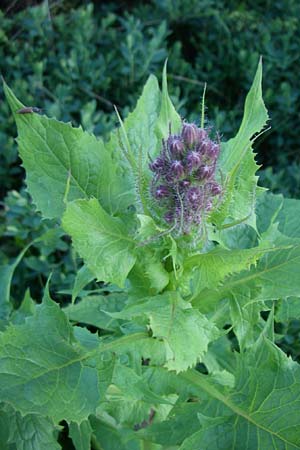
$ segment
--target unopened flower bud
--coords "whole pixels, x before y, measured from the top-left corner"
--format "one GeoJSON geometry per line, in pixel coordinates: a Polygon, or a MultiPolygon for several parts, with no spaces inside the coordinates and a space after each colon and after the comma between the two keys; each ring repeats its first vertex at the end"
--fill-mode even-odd
{"type": "Polygon", "coordinates": [[[201,166],[197,172],[197,178],[202,179],[207,179],[211,178],[214,172],[214,166],[210,166],[206,164],[202,166],[201,166]]]}
{"type": "Polygon", "coordinates": [[[185,123],[184,124],[182,130],[182,137],[185,142],[188,146],[192,146],[197,143],[199,139],[198,136],[198,129],[195,124],[185,123]]]}
{"type": "Polygon", "coordinates": [[[200,166],[201,162],[201,158],[200,154],[195,151],[191,151],[187,156],[186,158],[188,167],[190,171],[192,171],[196,169],[200,166]]]}
{"type": "Polygon", "coordinates": [[[218,157],[220,149],[219,145],[211,141],[209,146],[207,146],[206,153],[206,155],[210,158],[214,159],[218,157]]]}
{"type": "Polygon", "coordinates": [[[169,143],[169,147],[171,154],[173,154],[175,156],[179,156],[183,153],[184,149],[184,145],[182,141],[179,137],[175,136],[176,137],[170,136],[168,143],[169,143]]]}
{"type": "Polygon", "coordinates": [[[212,205],[213,206],[211,201],[209,200],[208,199],[205,206],[205,210],[208,211],[210,211],[212,209],[212,205]]]}
{"type": "Polygon", "coordinates": [[[165,161],[160,157],[159,157],[149,164],[149,166],[150,170],[156,173],[160,173],[163,169],[165,165],[165,161]]]}
{"type": "Polygon", "coordinates": [[[184,174],[184,168],[181,162],[177,160],[175,160],[171,165],[171,174],[174,174],[177,179],[181,178],[184,174]]]}
{"type": "Polygon", "coordinates": [[[190,181],[185,179],[186,180],[182,180],[181,185],[183,188],[186,188],[190,186],[190,181]]]}
{"type": "Polygon", "coordinates": [[[198,128],[198,138],[200,142],[201,142],[207,139],[208,138],[206,130],[202,128],[198,128]]]}
{"type": "Polygon", "coordinates": [[[210,193],[214,195],[218,195],[220,194],[222,190],[220,185],[216,182],[211,182],[206,185],[206,188],[209,192],[210,193]]]}
{"type": "Polygon", "coordinates": [[[167,197],[170,195],[170,192],[167,186],[163,185],[159,185],[156,189],[155,193],[155,197],[159,199],[167,197]]]}
{"type": "Polygon", "coordinates": [[[189,189],[187,193],[187,198],[191,206],[195,207],[199,207],[201,204],[203,197],[202,191],[200,188],[196,187],[193,187],[189,189]]]}
{"type": "Polygon", "coordinates": [[[173,211],[168,211],[164,216],[165,221],[168,223],[173,223],[174,221],[174,215],[173,211]]]}

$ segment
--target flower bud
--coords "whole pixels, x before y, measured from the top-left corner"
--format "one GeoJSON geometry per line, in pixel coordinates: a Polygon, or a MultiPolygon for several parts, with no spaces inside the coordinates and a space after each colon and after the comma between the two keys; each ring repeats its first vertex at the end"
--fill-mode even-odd
{"type": "Polygon", "coordinates": [[[218,157],[220,149],[220,146],[217,144],[211,141],[210,140],[210,145],[208,145],[206,150],[206,154],[209,158],[216,159],[218,157]]]}
{"type": "Polygon", "coordinates": [[[210,194],[217,195],[219,195],[220,194],[222,190],[220,185],[216,182],[212,181],[214,182],[209,183],[206,185],[206,189],[208,190],[210,194]]]}
{"type": "Polygon", "coordinates": [[[176,179],[182,178],[180,177],[184,176],[184,168],[181,162],[177,160],[175,160],[171,165],[171,174],[174,174],[176,179]]]}
{"type": "Polygon", "coordinates": [[[169,140],[168,141],[170,151],[172,155],[176,156],[180,156],[184,151],[184,145],[180,137],[174,136],[170,136],[169,140]]]}
{"type": "Polygon", "coordinates": [[[198,129],[195,124],[185,123],[184,123],[181,134],[183,139],[188,146],[192,146],[197,143],[198,143],[199,140],[198,135],[198,129]]]}
{"type": "Polygon", "coordinates": [[[171,210],[167,212],[164,216],[165,221],[168,223],[173,223],[174,221],[174,215],[173,210],[172,212],[171,210]]]}
{"type": "Polygon", "coordinates": [[[182,180],[181,185],[183,188],[186,188],[190,186],[190,181],[185,179],[186,180],[182,180]]]}
{"type": "Polygon", "coordinates": [[[193,187],[189,189],[187,193],[187,197],[188,201],[192,207],[196,207],[198,208],[201,204],[203,199],[203,195],[202,190],[198,187],[193,187]]]}
{"type": "Polygon", "coordinates": [[[208,137],[206,130],[202,128],[198,128],[198,138],[200,142],[205,141],[208,137]]]}
{"type": "Polygon", "coordinates": [[[207,155],[210,148],[211,144],[212,140],[211,142],[209,139],[205,139],[207,140],[202,141],[200,150],[201,154],[208,156],[207,155]]]}
{"type": "Polygon", "coordinates": [[[200,154],[195,151],[191,151],[187,156],[186,158],[187,162],[187,165],[190,171],[196,170],[200,165],[201,163],[201,158],[200,154]]]}
{"type": "Polygon", "coordinates": [[[208,199],[205,206],[205,210],[208,211],[210,211],[212,209],[212,205],[213,206],[211,201],[209,200],[208,199]]]}
{"type": "Polygon", "coordinates": [[[161,199],[164,198],[169,197],[170,193],[170,192],[167,186],[163,185],[159,185],[156,189],[155,192],[155,196],[157,199],[161,199]]]}
{"type": "Polygon", "coordinates": [[[196,176],[200,179],[210,179],[212,176],[214,172],[214,166],[211,166],[206,164],[202,166],[201,166],[197,172],[196,176]]]}
{"type": "Polygon", "coordinates": [[[163,158],[159,157],[157,157],[154,161],[149,164],[149,166],[150,170],[156,173],[161,173],[165,165],[165,162],[163,158]]]}

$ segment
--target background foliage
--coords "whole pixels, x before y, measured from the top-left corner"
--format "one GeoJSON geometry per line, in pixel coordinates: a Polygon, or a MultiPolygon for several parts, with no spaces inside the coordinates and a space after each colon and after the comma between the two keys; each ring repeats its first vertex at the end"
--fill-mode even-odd
{"type": "MultiPolygon", "coordinates": [[[[295,0],[262,1],[184,0],[153,0],[145,4],[139,1],[123,2],[45,2],[33,7],[33,2],[7,2],[0,13],[0,71],[8,83],[25,104],[42,107],[47,115],[76,124],[81,123],[86,130],[105,136],[117,122],[112,105],[117,105],[123,116],[132,108],[150,72],[160,77],[164,60],[168,56],[169,89],[175,104],[182,116],[192,120],[199,120],[200,103],[204,82],[208,81],[207,94],[207,119],[227,138],[234,135],[241,120],[243,98],[250,85],[259,55],[264,55],[264,98],[270,114],[272,128],[257,145],[258,161],[263,164],[261,183],[274,191],[296,197],[300,194],[299,121],[299,71],[297,65],[300,55],[299,2],[295,0]]],[[[18,157],[14,138],[16,132],[7,103],[3,101],[1,91],[0,118],[1,237],[0,264],[7,264],[31,241],[44,233],[52,224],[41,220],[23,187],[24,174],[18,157]]],[[[18,267],[14,276],[12,294],[15,301],[20,300],[29,286],[33,298],[39,299],[47,278],[52,271],[52,288],[58,301],[65,301],[63,294],[72,286],[76,271],[80,264],[64,237],[58,235],[55,240],[36,243],[28,251],[18,267]]],[[[296,358],[299,354],[299,323],[286,320],[284,325],[278,326],[282,347],[296,358]]]]}

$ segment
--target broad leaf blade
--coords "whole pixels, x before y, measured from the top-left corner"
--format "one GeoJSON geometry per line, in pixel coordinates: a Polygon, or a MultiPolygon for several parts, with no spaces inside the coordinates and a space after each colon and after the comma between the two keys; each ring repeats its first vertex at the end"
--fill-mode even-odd
{"type": "Polygon", "coordinates": [[[183,371],[194,365],[200,360],[207,350],[208,344],[219,336],[219,332],[212,322],[198,311],[191,308],[190,304],[183,302],[177,294],[173,292],[168,292],[161,295],[155,296],[136,303],[124,309],[121,313],[113,314],[113,316],[124,318],[129,318],[146,315],[149,319],[149,324],[154,336],[164,342],[167,360],[165,366],[170,370],[174,370],[178,372],[183,371]]]}
{"type": "Polygon", "coordinates": [[[26,182],[30,193],[35,203],[44,216],[48,218],[60,218],[65,208],[65,200],[66,192],[69,201],[80,198],[88,198],[93,196],[100,200],[104,208],[111,213],[123,211],[132,203],[134,198],[132,188],[122,176],[113,160],[109,151],[101,140],[79,128],[74,128],[70,125],[34,113],[28,114],[17,114],[17,110],[23,106],[17,99],[5,83],[4,90],[8,101],[15,118],[18,130],[19,151],[27,174],[26,182]]]}
{"type": "Polygon", "coordinates": [[[253,227],[256,228],[255,213],[255,206],[257,186],[257,178],[255,174],[258,168],[251,148],[253,140],[253,136],[264,128],[268,119],[268,115],[262,97],[262,64],[260,60],[252,86],[248,94],[246,99],[242,123],[236,137],[223,144],[219,160],[219,166],[225,178],[224,192],[222,204],[212,216],[212,221],[220,228],[229,224],[242,222],[247,223],[253,227]]]}
{"type": "Polygon", "coordinates": [[[62,222],[65,230],[71,235],[75,248],[83,258],[86,265],[99,281],[105,281],[114,283],[123,287],[126,278],[135,263],[134,242],[128,235],[125,225],[120,219],[109,216],[95,198],[88,200],[79,200],[69,203],[62,222]]]}
{"type": "Polygon", "coordinates": [[[182,125],[182,121],[179,115],[176,111],[172,103],[168,93],[167,78],[167,60],[163,68],[162,82],[162,88],[161,107],[157,127],[157,135],[160,143],[162,138],[167,138],[171,127],[171,133],[174,134],[178,133],[182,125]]]}
{"type": "Polygon", "coordinates": [[[65,315],[55,303],[46,298],[41,306],[37,306],[35,315],[26,319],[25,325],[9,326],[6,331],[0,334],[0,396],[22,414],[45,414],[46,410],[48,415],[56,424],[61,420],[76,421],[80,422],[93,413],[100,399],[98,388],[98,377],[97,370],[87,353],[75,340],[70,326],[65,315]]]}
{"type": "Polygon", "coordinates": [[[243,355],[238,356],[238,369],[236,375],[236,384],[234,389],[230,390],[219,387],[207,377],[194,373],[182,374],[183,379],[195,382],[199,387],[199,394],[207,395],[207,401],[203,403],[198,415],[200,430],[186,440],[180,448],[182,450],[209,449],[214,448],[218,449],[233,448],[237,450],[274,450],[280,449],[293,450],[300,447],[300,417],[298,413],[300,405],[300,367],[267,339],[262,336],[254,347],[243,355]]]}
{"type": "Polygon", "coordinates": [[[72,440],[76,450],[85,450],[90,449],[91,445],[91,441],[92,429],[89,421],[85,420],[79,424],[74,422],[71,422],[69,426],[69,436],[70,436],[72,440]]]}

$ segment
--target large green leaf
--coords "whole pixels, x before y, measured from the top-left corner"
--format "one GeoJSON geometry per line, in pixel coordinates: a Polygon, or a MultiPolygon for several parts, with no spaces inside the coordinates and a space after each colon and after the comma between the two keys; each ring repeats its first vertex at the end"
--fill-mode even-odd
{"type": "Polygon", "coordinates": [[[79,200],[68,203],[67,208],[62,221],[64,229],[71,235],[75,248],[84,259],[86,265],[99,281],[104,281],[111,282],[121,286],[124,285],[125,279],[135,263],[134,246],[134,241],[128,236],[125,224],[120,219],[109,216],[101,206],[96,198],[88,200],[79,200]]]}
{"type": "Polygon", "coordinates": [[[120,124],[120,127],[113,132],[107,146],[113,156],[115,163],[119,168],[127,173],[129,182],[135,195],[135,206],[141,212],[148,212],[149,181],[151,176],[148,166],[150,161],[149,156],[154,157],[155,150],[157,146],[157,138],[155,132],[159,111],[160,99],[161,96],[157,80],[152,74],[148,79],[144,87],[143,92],[137,103],[136,107],[132,113],[128,115],[124,123],[117,112],[120,124]]]}
{"type": "Polygon", "coordinates": [[[256,344],[244,353],[236,355],[237,367],[234,376],[235,381],[233,386],[227,382],[227,376],[224,372],[218,376],[204,375],[192,370],[182,373],[178,377],[182,386],[189,387],[193,391],[192,404],[184,403],[180,404],[171,411],[166,420],[138,433],[153,442],[166,445],[168,436],[170,444],[182,444],[179,450],[222,450],[226,449],[243,450],[276,450],[280,449],[291,450],[300,448],[300,417],[298,413],[300,405],[300,369],[298,364],[294,362],[264,336],[262,335],[256,344]]]}
{"type": "Polygon", "coordinates": [[[255,206],[257,186],[257,178],[255,174],[258,168],[251,148],[253,140],[253,136],[264,128],[268,119],[268,115],[262,97],[262,64],[260,60],[252,86],[247,96],[244,109],[244,116],[239,130],[236,136],[222,145],[219,161],[219,166],[222,176],[225,180],[222,203],[216,212],[212,216],[212,221],[219,227],[233,223],[243,222],[247,223],[255,228],[255,206]]]}
{"type": "Polygon", "coordinates": [[[275,317],[276,321],[281,322],[287,322],[291,320],[292,319],[296,319],[300,320],[300,294],[299,297],[291,297],[285,298],[280,301],[277,309],[276,310],[275,317]]]}
{"type": "Polygon", "coordinates": [[[126,295],[122,293],[115,293],[108,295],[93,295],[85,297],[79,302],[74,305],[70,305],[63,309],[70,321],[83,323],[107,330],[115,330],[118,326],[118,321],[111,318],[109,314],[113,312],[120,311],[124,306],[126,299],[126,295]]]}
{"type": "Polygon", "coordinates": [[[294,296],[298,296],[300,292],[300,279],[298,275],[300,268],[300,241],[287,238],[280,238],[280,234],[276,233],[277,239],[277,244],[271,251],[266,253],[259,261],[256,266],[252,266],[249,270],[245,270],[238,274],[232,276],[225,279],[222,285],[218,287],[218,290],[204,289],[199,295],[194,297],[192,304],[204,312],[213,311],[220,300],[234,296],[240,299],[240,304],[244,303],[243,297],[249,299],[245,302],[255,301],[276,300],[283,297],[294,296]]]}
{"type": "Polygon", "coordinates": [[[71,328],[65,315],[55,303],[46,297],[42,305],[37,306],[35,315],[28,318],[24,324],[15,326],[11,325],[0,336],[0,396],[2,400],[7,402],[23,415],[32,413],[36,414],[47,415],[57,424],[62,419],[80,422],[88,417],[95,410],[100,399],[98,384],[98,372],[94,361],[89,358],[87,352],[74,339],[71,328]]]}
{"type": "Polygon", "coordinates": [[[132,188],[117,165],[113,160],[110,152],[101,140],[79,128],[73,128],[70,124],[66,124],[35,113],[27,114],[17,114],[18,110],[23,107],[22,103],[16,98],[8,86],[4,84],[5,93],[17,125],[19,150],[26,172],[26,181],[30,193],[39,210],[41,210],[44,217],[53,218],[61,216],[65,208],[64,198],[67,192],[69,201],[80,198],[88,198],[93,196],[100,200],[104,208],[111,213],[123,211],[132,203],[134,198],[132,188]]]}
{"type": "Polygon", "coordinates": [[[258,246],[250,249],[235,249],[229,250],[225,249],[220,246],[208,252],[194,255],[185,259],[184,264],[184,276],[190,278],[192,274],[193,283],[193,288],[194,295],[199,295],[200,291],[206,288],[217,290],[218,286],[230,275],[241,272],[244,270],[249,269],[262,255],[268,251],[266,247],[267,243],[262,243],[258,246]]]}
{"type": "Polygon", "coordinates": [[[174,370],[179,372],[193,366],[199,360],[200,360],[207,350],[208,344],[219,336],[219,332],[212,322],[211,322],[203,315],[191,307],[189,303],[183,302],[175,292],[168,292],[154,297],[147,298],[126,308],[120,313],[113,314],[113,316],[124,318],[129,318],[146,315],[149,319],[149,325],[155,337],[164,341],[167,360],[165,366],[170,370],[174,370]]]}
{"type": "Polygon", "coordinates": [[[79,424],[74,422],[71,422],[69,426],[69,436],[71,437],[76,450],[86,450],[90,449],[91,445],[90,445],[92,433],[92,429],[89,421],[85,420],[79,424]]]}
{"type": "Polygon", "coordinates": [[[14,445],[17,450],[60,450],[61,447],[57,441],[58,433],[58,427],[55,427],[53,423],[47,418],[36,414],[31,414],[24,416],[17,412],[15,413],[12,408],[8,408],[9,420],[9,435],[8,442],[12,445],[14,445]]]}
{"type": "Polygon", "coordinates": [[[162,138],[166,138],[168,135],[171,127],[172,134],[178,133],[182,125],[182,121],[179,115],[176,111],[172,103],[168,93],[167,78],[167,61],[164,66],[162,80],[162,92],[161,105],[158,123],[156,132],[160,143],[162,138]]]}
{"type": "Polygon", "coordinates": [[[200,450],[233,448],[237,450],[276,450],[280,449],[291,450],[300,448],[300,417],[298,413],[300,405],[300,367],[280,350],[262,336],[257,343],[251,350],[238,357],[238,368],[235,375],[236,381],[234,389],[225,389],[202,375],[190,372],[182,377],[188,382],[196,383],[199,387],[199,395],[203,391],[207,397],[207,401],[203,403],[198,413],[199,431],[186,439],[180,449],[185,450],[200,450]]]}

